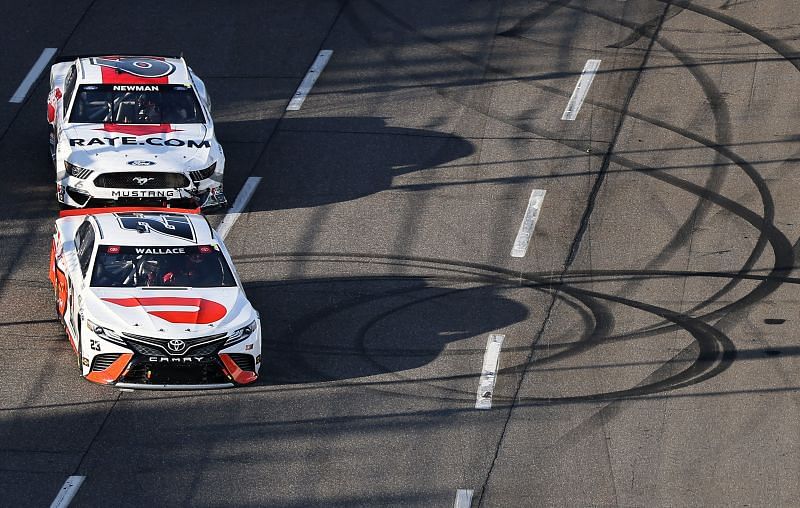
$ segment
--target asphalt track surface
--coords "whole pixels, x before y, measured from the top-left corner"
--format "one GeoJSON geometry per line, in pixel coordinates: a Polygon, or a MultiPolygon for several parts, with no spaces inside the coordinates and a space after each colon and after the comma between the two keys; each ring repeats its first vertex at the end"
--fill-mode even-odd
{"type": "Polygon", "coordinates": [[[472,506],[796,506],[800,497],[800,353],[797,273],[800,52],[800,4],[792,0],[278,1],[49,1],[4,3],[0,95],[0,506],[49,506],[69,475],[86,476],[71,506],[453,506],[458,488],[473,490],[472,506]],[[41,76],[22,104],[6,103],[44,48],[57,47],[60,54],[123,53],[182,54],[210,88],[219,138],[227,153],[226,191],[233,200],[248,176],[263,179],[226,241],[264,325],[265,364],[256,386],[217,392],[122,392],[80,379],[75,358],[55,318],[47,273],[49,237],[57,211],[45,120],[46,78],[41,76]],[[476,392],[488,335],[505,334],[491,410],[475,410],[476,392]],[[532,190],[547,190],[526,257],[509,256],[532,190]],[[588,58],[603,61],[576,121],[559,119],[588,58]],[[284,109],[320,49],[334,53],[300,111],[284,109]]]}

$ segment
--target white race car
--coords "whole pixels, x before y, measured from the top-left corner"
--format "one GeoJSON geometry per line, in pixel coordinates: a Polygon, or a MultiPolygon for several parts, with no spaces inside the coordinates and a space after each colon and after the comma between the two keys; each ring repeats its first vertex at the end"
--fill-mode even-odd
{"type": "Polygon", "coordinates": [[[90,381],[125,388],[176,389],[218,388],[251,383],[257,379],[261,361],[261,328],[259,316],[246,297],[225,246],[199,211],[172,208],[122,207],[63,211],[56,222],[52,245],[49,277],[54,287],[58,317],[77,356],[82,375],[90,381]]]}
{"type": "Polygon", "coordinates": [[[228,204],[223,192],[224,154],[215,137],[210,112],[210,100],[204,84],[180,58],[121,56],[78,57],[58,62],[51,67],[47,117],[50,128],[50,149],[56,172],[57,198],[63,206],[80,208],[97,205],[127,205],[183,206],[209,208],[228,204]]]}

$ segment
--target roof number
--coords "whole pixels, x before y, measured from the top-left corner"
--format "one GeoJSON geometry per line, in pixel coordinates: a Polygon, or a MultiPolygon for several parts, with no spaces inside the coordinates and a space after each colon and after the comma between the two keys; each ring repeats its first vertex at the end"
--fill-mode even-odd
{"type": "Polygon", "coordinates": [[[195,233],[190,222],[189,218],[183,215],[178,215],[158,213],[129,212],[131,213],[119,213],[115,214],[120,225],[124,229],[148,233],[153,232],[164,235],[188,240],[194,242],[196,241],[195,233]]]}

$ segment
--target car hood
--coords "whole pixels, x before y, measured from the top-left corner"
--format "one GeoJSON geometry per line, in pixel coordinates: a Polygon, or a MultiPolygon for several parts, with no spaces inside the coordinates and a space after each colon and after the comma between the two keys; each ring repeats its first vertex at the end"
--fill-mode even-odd
{"type": "Polygon", "coordinates": [[[203,124],[167,124],[145,125],[115,124],[72,124],[62,130],[61,141],[69,146],[70,153],[68,157],[70,163],[95,170],[99,166],[106,170],[112,169],[116,171],[127,170],[168,171],[197,169],[208,162],[211,147],[214,141],[213,129],[203,124]]]}
{"type": "Polygon", "coordinates": [[[223,288],[158,289],[148,288],[90,288],[86,294],[84,304],[86,318],[113,329],[145,336],[183,338],[227,332],[247,325],[254,316],[252,307],[243,292],[237,287],[223,288]]]}

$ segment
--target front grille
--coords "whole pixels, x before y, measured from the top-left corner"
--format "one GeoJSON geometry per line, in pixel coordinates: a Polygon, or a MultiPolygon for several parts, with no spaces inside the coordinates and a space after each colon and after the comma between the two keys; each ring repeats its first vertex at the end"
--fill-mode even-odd
{"type": "Polygon", "coordinates": [[[149,346],[144,344],[138,343],[132,341],[128,341],[128,346],[132,349],[137,353],[142,355],[151,356],[161,356],[165,353],[162,349],[149,346]]]}
{"type": "Polygon", "coordinates": [[[110,353],[106,354],[102,354],[95,356],[92,364],[91,371],[95,372],[105,370],[111,366],[121,355],[117,353],[110,353]]]}
{"type": "Polygon", "coordinates": [[[189,179],[183,173],[146,172],[114,172],[112,173],[104,173],[97,176],[94,181],[95,186],[105,188],[148,189],[181,188],[186,187],[190,185],[189,179]]]}
{"type": "Polygon", "coordinates": [[[194,384],[217,384],[231,381],[224,372],[218,360],[211,359],[185,364],[162,363],[150,361],[148,357],[134,357],[130,367],[125,373],[120,381],[139,384],[171,385],[194,384]]]}
{"type": "Polygon", "coordinates": [[[185,343],[185,348],[180,351],[170,350],[168,346],[172,338],[157,338],[138,335],[127,333],[123,333],[128,345],[138,353],[143,355],[152,356],[184,356],[188,355],[201,356],[207,356],[215,353],[223,344],[227,334],[223,333],[200,337],[193,338],[179,339],[185,343]]]}
{"type": "Polygon", "coordinates": [[[231,359],[235,362],[238,367],[244,371],[248,371],[255,372],[255,360],[253,356],[249,354],[241,353],[230,353],[229,355],[231,359]]]}

